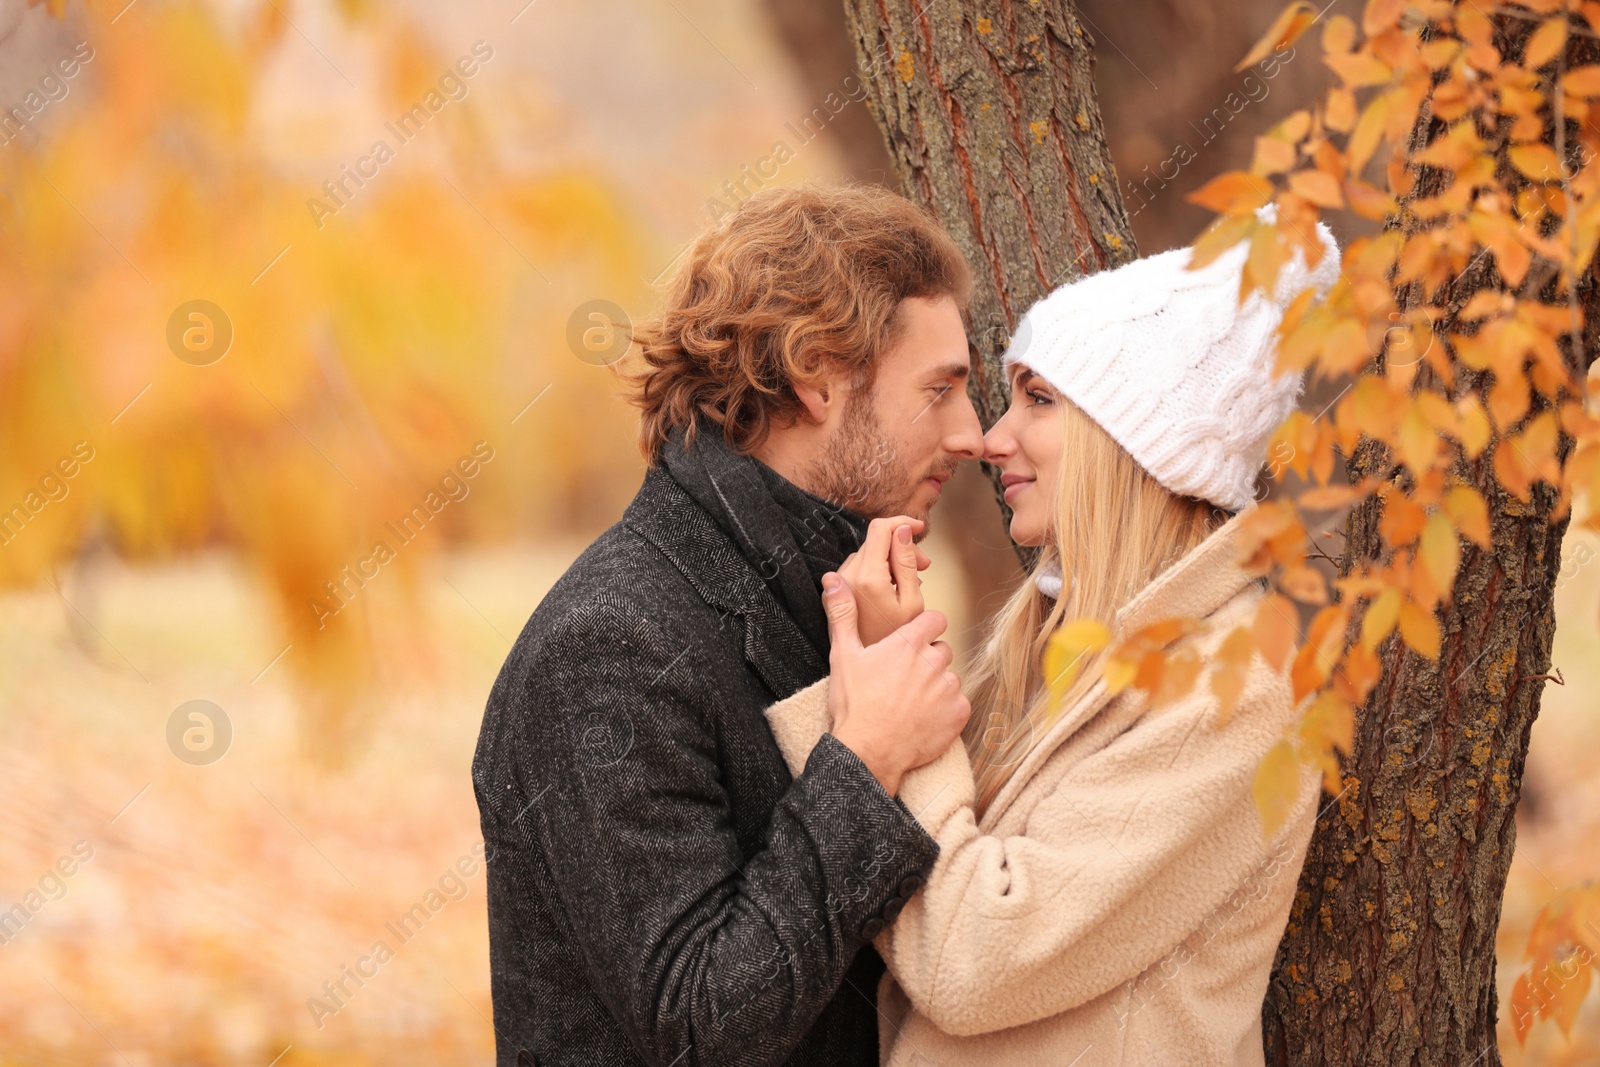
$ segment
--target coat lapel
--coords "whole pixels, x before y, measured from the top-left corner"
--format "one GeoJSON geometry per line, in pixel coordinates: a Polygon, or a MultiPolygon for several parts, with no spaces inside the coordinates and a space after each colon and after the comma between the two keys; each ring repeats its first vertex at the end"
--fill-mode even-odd
{"type": "Polygon", "coordinates": [[[779,603],[754,568],[708,514],[663,470],[651,469],[639,493],[624,515],[623,522],[659,549],[669,559],[707,604],[744,621],[744,658],[780,701],[823,675],[827,665],[779,603]]]}

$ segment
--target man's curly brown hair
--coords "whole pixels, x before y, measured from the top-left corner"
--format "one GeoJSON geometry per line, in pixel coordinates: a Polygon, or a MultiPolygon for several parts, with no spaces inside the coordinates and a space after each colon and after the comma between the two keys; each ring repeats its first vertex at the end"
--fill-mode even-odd
{"type": "Polygon", "coordinates": [[[788,424],[803,411],[794,384],[820,385],[828,374],[845,372],[857,387],[872,387],[876,359],[893,345],[903,324],[898,311],[905,298],[951,296],[964,313],[971,297],[971,269],[956,244],[929,214],[899,195],[876,185],[847,182],[770,188],[759,191],[694,242],[668,288],[663,307],[633,330],[645,367],[625,374],[629,401],[642,409],[640,449],[654,465],[671,430],[681,426],[691,442],[703,419],[719,427],[730,446],[747,455],[763,444],[773,426],[788,424]]]}

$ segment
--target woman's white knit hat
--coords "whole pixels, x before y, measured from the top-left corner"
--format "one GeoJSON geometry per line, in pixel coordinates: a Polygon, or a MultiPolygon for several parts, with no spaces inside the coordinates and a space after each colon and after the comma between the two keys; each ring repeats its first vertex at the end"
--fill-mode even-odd
{"type": "MultiPolygon", "coordinates": [[[[1198,271],[1187,270],[1192,251],[1186,246],[1064,284],[1034,304],[1019,323],[1002,363],[1023,363],[1089,415],[1167,489],[1236,511],[1250,504],[1271,434],[1296,406],[1303,379],[1297,372],[1274,377],[1276,331],[1286,307],[1309,286],[1325,292],[1339,276],[1339,251],[1330,229],[1316,224],[1326,252],[1310,271],[1298,246],[1280,271],[1273,300],[1256,289],[1241,306],[1239,293],[1250,242],[1242,241],[1198,271]]],[[[1264,222],[1276,219],[1270,204],[1257,212],[1264,222]]]]}

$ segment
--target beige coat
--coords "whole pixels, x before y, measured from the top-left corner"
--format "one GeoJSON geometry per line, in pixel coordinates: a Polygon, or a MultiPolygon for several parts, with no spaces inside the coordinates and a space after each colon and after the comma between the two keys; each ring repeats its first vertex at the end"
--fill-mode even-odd
{"type": "MultiPolygon", "coordinates": [[[[1108,699],[1100,683],[1053,722],[982,817],[975,821],[971,767],[959,738],[939,759],[905,777],[900,797],[942,849],[927,882],[874,943],[889,965],[878,994],[884,1064],[1089,1067],[1117,1065],[1263,1065],[1260,1015],[1275,951],[1286,925],[1320,796],[1318,774],[1307,769],[1298,802],[1275,840],[1265,844],[1251,789],[1256,767],[1293,718],[1288,681],[1256,656],[1238,708],[1220,729],[1205,672],[1190,695],[1151,712],[1135,690],[1108,699]]],[[[1236,518],[1167,571],[1118,614],[1118,628],[1129,630],[1172,616],[1205,617],[1212,625],[1195,646],[1207,658],[1233,626],[1251,621],[1262,596],[1259,585],[1235,564],[1236,518]]],[[[798,775],[812,746],[830,726],[825,679],[766,710],[789,767],[798,775]]]]}

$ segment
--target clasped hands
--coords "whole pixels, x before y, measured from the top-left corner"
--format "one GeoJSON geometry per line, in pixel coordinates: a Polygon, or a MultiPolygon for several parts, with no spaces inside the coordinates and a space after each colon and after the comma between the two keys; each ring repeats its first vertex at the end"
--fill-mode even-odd
{"type": "Polygon", "coordinates": [[[823,578],[823,599],[831,638],[829,700],[833,736],[859,757],[891,796],[897,794],[905,774],[939,757],[959,735],[972,710],[951,665],[954,651],[940,638],[949,624],[942,612],[924,608],[920,574],[931,562],[912,539],[924,526],[922,520],[897,516],[873,520],[861,549],[823,578]]]}

